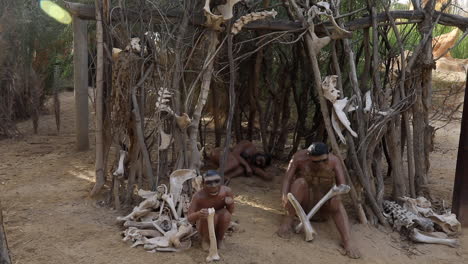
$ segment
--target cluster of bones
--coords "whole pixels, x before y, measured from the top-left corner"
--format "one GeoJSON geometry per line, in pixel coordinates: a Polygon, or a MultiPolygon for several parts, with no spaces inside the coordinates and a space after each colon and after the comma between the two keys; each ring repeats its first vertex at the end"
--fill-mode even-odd
{"type": "Polygon", "coordinates": [[[461,233],[461,225],[454,214],[447,212],[443,214],[437,214],[431,207],[431,203],[423,197],[420,197],[416,199],[405,197],[399,199],[403,202],[403,207],[393,201],[384,201],[383,205],[384,209],[384,215],[396,231],[397,230],[408,236],[412,241],[422,243],[429,243],[446,245],[452,247],[458,247],[459,243],[457,239],[450,238],[447,236],[455,236],[461,233]],[[443,232],[436,232],[436,229],[441,231],[443,232]]]}
{"type": "Polygon", "coordinates": [[[159,186],[155,192],[139,190],[138,195],[144,199],[139,205],[135,207],[131,213],[123,217],[117,217],[117,221],[127,229],[123,233],[123,240],[133,242],[132,248],[141,245],[147,250],[155,252],[156,251],[180,251],[191,247],[191,238],[196,233],[191,224],[187,221],[186,217],[190,201],[187,193],[183,191],[184,182],[191,180],[192,185],[195,189],[199,188],[201,180],[194,170],[175,170],[170,176],[170,185],[169,190],[165,184],[159,186]]]}

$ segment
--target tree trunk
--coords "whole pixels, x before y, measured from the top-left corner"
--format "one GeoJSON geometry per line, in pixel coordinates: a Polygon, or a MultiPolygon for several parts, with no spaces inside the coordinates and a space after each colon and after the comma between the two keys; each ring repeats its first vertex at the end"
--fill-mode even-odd
{"type": "Polygon", "coordinates": [[[104,185],[105,181],[104,154],[103,125],[104,119],[103,113],[104,109],[103,94],[104,85],[103,80],[104,70],[103,39],[103,29],[101,7],[99,3],[99,0],[95,0],[96,12],[96,30],[97,52],[96,82],[96,97],[95,101],[96,105],[96,151],[95,174],[96,182],[92,190],[90,195],[93,196],[97,194],[101,190],[104,185]]]}
{"type": "Polygon", "coordinates": [[[76,142],[76,147],[78,151],[89,150],[89,131],[88,127],[89,123],[88,100],[88,60],[87,21],[81,19],[73,15],[73,38],[74,54],[73,58],[74,62],[74,85],[75,107],[75,120],[76,142]]]}
{"type": "Polygon", "coordinates": [[[216,47],[218,43],[218,37],[216,32],[210,30],[207,34],[208,47],[207,56],[203,68],[204,72],[202,76],[200,93],[197,104],[194,111],[191,124],[189,128],[190,129],[189,146],[190,155],[189,168],[194,169],[200,165],[201,157],[200,151],[198,149],[197,145],[198,125],[200,121],[201,115],[202,110],[206,103],[209,93],[213,70],[214,70],[214,58],[216,51],[216,47]]]}
{"type": "Polygon", "coordinates": [[[0,264],[11,264],[11,260],[9,254],[9,250],[6,235],[3,224],[3,221],[2,206],[0,202],[0,264]]]}
{"type": "Polygon", "coordinates": [[[219,113],[219,109],[217,103],[218,93],[217,89],[219,84],[215,83],[214,87],[211,92],[211,101],[213,114],[215,135],[215,147],[219,147],[221,144],[222,130],[222,126],[221,117],[219,113]]]}

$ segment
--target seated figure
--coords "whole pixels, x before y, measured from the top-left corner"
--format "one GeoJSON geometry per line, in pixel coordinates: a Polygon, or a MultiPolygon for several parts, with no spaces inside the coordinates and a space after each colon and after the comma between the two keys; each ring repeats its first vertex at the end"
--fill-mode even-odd
{"type": "Polygon", "coordinates": [[[221,184],[221,178],[217,171],[209,169],[203,177],[203,188],[193,195],[191,203],[188,210],[188,220],[190,223],[195,225],[202,239],[202,246],[206,251],[209,247],[209,235],[207,218],[208,216],[208,208],[215,208],[214,226],[218,248],[223,248],[223,243],[224,235],[229,226],[234,209],[234,200],[233,194],[230,188],[221,184]]]}

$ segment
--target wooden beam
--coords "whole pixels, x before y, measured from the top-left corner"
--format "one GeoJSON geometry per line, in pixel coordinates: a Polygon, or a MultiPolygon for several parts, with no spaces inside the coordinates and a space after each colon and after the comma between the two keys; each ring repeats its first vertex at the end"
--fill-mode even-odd
{"type": "Polygon", "coordinates": [[[463,226],[468,226],[468,156],[468,70],[467,72],[466,85],[464,103],[461,126],[460,137],[456,169],[456,174],[454,184],[453,193],[452,208],[452,212],[456,214],[458,219],[463,226]]]}
{"type": "Polygon", "coordinates": [[[74,16],[75,16],[83,20],[96,20],[95,12],[95,8],[94,5],[90,5],[78,3],[76,3],[64,1],[65,8],[74,16]]]}
{"type": "MultiPolygon", "coordinates": [[[[259,21],[254,21],[244,26],[244,29],[253,30],[267,30],[276,31],[297,30],[302,28],[302,24],[300,22],[296,22],[285,20],[269,20],[271,21],[257,20],[259,21]]],[[[65,2],[65,7],[73,14],[84,20],[95,20],[95,14],[93,5],[65,2]]],[[[459,28],[463,31],[468,28],[468,17],[464,17],[457,15],[442,13],[438,11],[435,11],[434,18],[440,14],[441,16],[439,23],[440,24],[448,26],[455,26],[459,28]]],[[[424,13],[421,11],[412,10],[402,11],[390,11],[390,13],[394,19],[406,19],[411,20],[411,23],[422,21],[424,17],[424,13]]],[[[372,27],[371,17],[364,17],[350,21],[344,25],[347,30],[357,30],[372,27]]],[[[173,20],[183,18],[183,11],[173,10],[167,13],[165,19],[173,20]]],[[[205,22],[205,18],[201,12],[193,15],[191,22],[194,25],[200,26],[205,22]]],[[[325,33],[324,25],[330,30],[332,30],[331,24],[327,23],[316,25],[316,31],[319,33],[325,33]]],[[[147,12],[143,15],[143,19],[146,17],[151,17],[153,21],[160,21],[156,18],[160,17],[159,13],[153,13],[147,12]]],[[[377,22],[379,23],[388,21],[387,13],[381,13],[377,15],[377,22]]],[[[130,10],[129,15],[130,20],[134,16],[134,20],[140,19],[139,13],[135,13],[133,16],[130,10]]]]}
{"type": "MultiPolygon", "coordinates": [[[[454,26],[459,28],[463,31],[468,28],[468,17],[464,17],[457,15],[448,14],[435,11],[435,14],[433,15],[434,19],[440,15],[441,15],[440,19],[438,23],[443,25],[450,26],[454,26]]],[[[421,11],[389,11],[390,15],[395,19],[406,19],[411,20],[412,23],[422,21],[424,18],[424,13],[421,11]]],[[[345,24],[345,27],[349,30],[356,30],[371,27],[372,23],[371,17],[364,17],[358,19],[352,20],[345,24]]],[[[385,13],[381,13],[377,15],[377,22],[379,23],[388,21],[388,17],[385,13]]]]}
{"type": "Polygon", "coordinates": [[[88,93],[88,64],[87,21],[84,20],[74,15],[73,18],[74,57],[73,55],[74,65],[74,85],[75,107],[75,120],[76,142],[76,146],[77,150],[82,151],[89,149],[89,128],[88,93]]]}

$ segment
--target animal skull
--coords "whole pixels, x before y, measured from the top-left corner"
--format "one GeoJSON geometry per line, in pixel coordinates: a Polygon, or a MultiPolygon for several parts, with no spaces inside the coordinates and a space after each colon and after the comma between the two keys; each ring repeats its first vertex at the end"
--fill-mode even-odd
{"type": "Polygon", "coordinates": [[[325,77],[322,83],[322,88],[324,93],[324,97],[334,104],[338,99],[340,96],[340,91],[336,88],[338,79],[338,75],[331,75],[325,77]]]}
{"type": "Polygon", "coordinates": [[[333,105],[333,110],[331,118],[332,126],[340,140],[344,143],[346,143],[345,138],[342,133],[342,127],[346,128],[350,132],[353,137],[357,137],[357,133],[351,128],[349,119],[348,119],[344,110],[349,101],[347,97],[342,99],[338,99],[340,96],[340,91],[336,89],[338,79],[338,75],[331,75],[325,77],[322,83],[322,89],[324,93],[324,97],[330,101],[333,105]],[[340,120],[339,124],[337,120],[340,120]]]}

